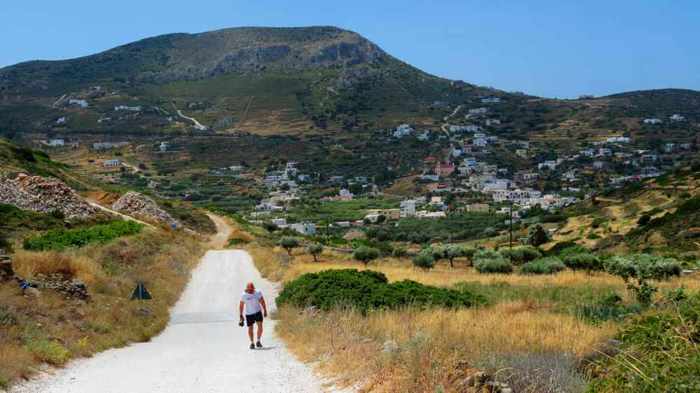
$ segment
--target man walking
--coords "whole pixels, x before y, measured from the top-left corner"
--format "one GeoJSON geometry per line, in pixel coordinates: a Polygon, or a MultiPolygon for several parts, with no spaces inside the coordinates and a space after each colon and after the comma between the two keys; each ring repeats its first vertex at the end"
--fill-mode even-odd
{"type": "Polygon", "coordinates": [[[245,310],[245,319],[248,330],[248,335],[250,339],[250,349],[262,348],[261,339],[263,331],[263,319],[267,317],[267,309],[265,301],[261,292],[256,290],[253,283],[249,281],[241,298],[239,309],[241,326],[243,322],[244,308],[245,310]],[[257,341],[254,342],[254,324],[257,324],[257,341]]]}

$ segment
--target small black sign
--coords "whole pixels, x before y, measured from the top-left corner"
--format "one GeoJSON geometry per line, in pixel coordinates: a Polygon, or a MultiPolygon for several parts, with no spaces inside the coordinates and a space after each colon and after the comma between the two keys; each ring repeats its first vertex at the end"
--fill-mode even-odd
{"type": "Polygon", "coordinates": [[[135,289],[132,294],[131,299],[132,300],[151,300],[152,298],[151,294],[148,291],[143,283],[138,283],[135,289]]]}

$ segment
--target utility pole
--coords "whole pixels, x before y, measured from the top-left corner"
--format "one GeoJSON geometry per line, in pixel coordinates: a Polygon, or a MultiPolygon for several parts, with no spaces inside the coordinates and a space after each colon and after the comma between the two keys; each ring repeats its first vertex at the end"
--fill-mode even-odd
{"type": "Polygon", "coordinates": [[[509,233],[509,248],[510,262],[512,265],[513,259],[513,255],[512,251],[513,243],[513,203],[514,205],[512,194],[510,191],[512,190],[512,187],[509,183],[508,188],[509,193],[508,198],[510,204],[509,223],[510,228],[509,233]]]}

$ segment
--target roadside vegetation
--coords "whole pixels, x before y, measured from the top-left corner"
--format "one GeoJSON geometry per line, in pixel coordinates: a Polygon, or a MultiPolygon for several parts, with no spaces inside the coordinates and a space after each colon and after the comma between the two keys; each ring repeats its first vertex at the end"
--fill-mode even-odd
{"type": "Polygon", "coordinates": [[[0,380],[5,383],[30,376],[41,362],[60,366],[72,358],[88,356],[112,347],[120,347],[132,342],[146,341],[162,330],[169,319],[169,309],[177,299],[189,277],[189,272],[203,252],[200,240],[190,236],[162,231],[147,230],[139,234],[100,244],[95,243],[78,249],[72,248],[61,251],[18,251],[14,256],[13,264],[17,274],[30,282],[39,282],[39,278],[57,274],[66,280],[79,280],[87,286],[90,297],[87,301],[73,299],[60,292],[40,289],[38,297],[24,294],[14,281],[0,285],[0,380]],[[153,296],[153,300],[142,302],[128,300],[137,283],[143,281],[153,296]]]}
{"type": "Polygon", "coordinates": [[[26,250],[38,251],[49,250],[61,250],[72,247],[80,248],[92,243],[105,243],[123,236],[133,235],[138,233],[143,229],[143,225],[132,221],[113,221],[106,224],[97,225],[85,228],[71,229],[53,229],[43,234],[25,239],[23,246],[26,250]]]}
{"type": "MultiPolygon", "coordinates": [[[[297,246],[287,253],[275,240],[276,233],[262,232],[246,245],[264,276],[286,283],[279,299],[278,332],[301,359],[317,364],[321,371],[342,386],[360,386],[367,391],[458,391],[466,378],[482,369],[518,391],[554,392],[621,391],[621,384],[632,370],[624,365],[625,359],[611,360],[600,353],[628,353],[625,331],[642,317],[669,312],[668,294],[694,294],[700,292],[700,285],[694,276],[677,276],[685,262],[671,258],[642,255],[619,257],[596,253],[582,246],[559,247],[549,252],[534,246],[490,248],[478,243],[471,245],[440,244],[424,245],[409,252],[397,243],[390,241],[392,253],[378,248],[374,258],[365,258],[367,246],[360,242],[351,252],[331,247],[311,253],[315,240],[296,237],[297,246]],[[466,294],[473,300],[468,304],[442,303],[439,296],[431,294],[432,288],[466,294]],[[411,282],[410,289],[395,299],[390,287],[404,285],[411,282]],[[640,292],[649,294],[650,298],[640,297],[640,292]]],[[[632,357],[644,352],[628,352],[632,357]]]]}

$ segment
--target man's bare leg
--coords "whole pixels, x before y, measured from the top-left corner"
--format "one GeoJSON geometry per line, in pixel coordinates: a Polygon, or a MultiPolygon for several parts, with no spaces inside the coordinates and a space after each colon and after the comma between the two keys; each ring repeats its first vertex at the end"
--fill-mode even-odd
{"type": "Polygon", "coordinates": [[[251,344],[254,343],[254,330],[253,332],[254,327],[253,325],[249,325],[248,328],[248,334],[251,344]]]}
{"type": "Polygon", "coordinates": [[[256,322],[257,326],[257,341],[260,342],[263,332],[263,323],[262,321],[258,321],[256,322]]]}

